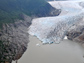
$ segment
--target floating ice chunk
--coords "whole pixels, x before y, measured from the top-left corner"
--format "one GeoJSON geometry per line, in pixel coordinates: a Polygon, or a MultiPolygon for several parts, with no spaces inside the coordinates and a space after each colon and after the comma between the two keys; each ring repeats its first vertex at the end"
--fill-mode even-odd
{"type": "Polygon", "coordinates": [[[67,36],[65,36],[64,39],[67,39],[67,36]]]}
{"type": "Polygon", "coordinates": [[[53,42],[49,42],[49,44],[53,44],[53,42]]]}
{"type": "Polygon", "coordinates": [[[40,47],[40,44],[38,43],[35,45],[40,47]]]}

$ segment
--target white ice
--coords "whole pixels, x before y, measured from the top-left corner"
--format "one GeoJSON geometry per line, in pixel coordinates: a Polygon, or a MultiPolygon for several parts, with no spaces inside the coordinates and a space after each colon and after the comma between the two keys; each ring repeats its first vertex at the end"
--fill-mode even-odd
{"type": "MultiPolygon", "coordinates": [[[[74,26],[72,25],[82,20],[84,16],[84,11],[82,8],[78,10],[76,8],[75,13],[72,9],[73,12],[69,12],[68,14],[58,16],[50,17],[45,17],[41,18],[33,19],[31,26],[29,28],[29,32],[28,30],[29,34],[30,34],[35,36],[40,39],[43,43],[44,44],[48,43],[49,44],[56,43],[60,43],[60,41],[64,39],[65,36],[68,29],[72,26],[74,26]]],[[[65,7],[69,10],[72,8],[69,8],[65,7]]]]}

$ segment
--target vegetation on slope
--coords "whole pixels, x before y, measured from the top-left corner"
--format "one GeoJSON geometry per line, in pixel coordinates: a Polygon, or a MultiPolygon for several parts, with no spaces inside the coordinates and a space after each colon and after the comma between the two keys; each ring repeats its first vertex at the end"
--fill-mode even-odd
{"type": "Polygon", "coordinates": [[[14,19],[22,19],[20,15],[23,13],[24,13],[30,16],[33,15],[37,15],[42,14],[41,9],[41,8],[45,8],[46,10],[43,9],[43,12],[47,12],[47,14],[50,8],[46,8],[48,7],[45,5],[49,5],[46,1],[42,0],[0,0],[0,29],[3,23],[9,23],[14,22],[14,19]]]}

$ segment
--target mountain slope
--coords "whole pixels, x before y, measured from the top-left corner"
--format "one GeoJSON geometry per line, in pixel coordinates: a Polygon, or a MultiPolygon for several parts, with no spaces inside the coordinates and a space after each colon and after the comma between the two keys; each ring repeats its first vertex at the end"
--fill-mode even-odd
{"type": "Polygon", "coordinates": [[[20,59],[26,50],[29,42],[29,39],[28,28],[31,24],[33,16],[38,17],[51,16],[55,16],[60,14],[60,10],[53,8],[50,4],[43,0],[0,0],[0,28],[3,28],[0,31],[0,62],[12,63],[12,60],[16,60],[20,59]]]}
{"type": "Polygon", "coordinates": [[[61,12],[58,10],[57,10],[50,5],[50,4],[43,0],[0,0],[0,27],[1,27],[3,23],[10,23],[14,22],[14,19],[23,19],[22,14],[27,14],[29,16],[33,16],[31,15],[39,17],[46,16],[50,16],[57,15],[61,12]],[[52,10],[54,12],[55,13],[51,14],[52,10]]]}

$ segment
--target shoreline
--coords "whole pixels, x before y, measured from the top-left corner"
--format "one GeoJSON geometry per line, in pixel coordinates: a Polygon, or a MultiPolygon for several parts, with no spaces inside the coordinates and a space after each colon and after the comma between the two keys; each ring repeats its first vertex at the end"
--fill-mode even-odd
{"type": "Polygon", "coordinates": [[[42,45],[41,41],[39,41],[36,37],[32,36],[29,36],[30,41],[28,45],[28,49],[27,50],[21,58],[21,59],[18,60],[18,63],[52,63],[50,62],[55,63],[83,63],[83,58],[84,60],[83,56],[83,52],[82,48],[78,43],[67,40],[62,41],[60,44],[54,44],[48,45],[50,44],[42,45]],[[39,44],[41,46],[36,46],[36,44],[39,44]]]}

